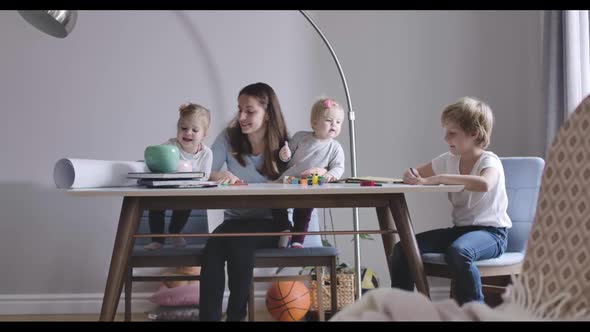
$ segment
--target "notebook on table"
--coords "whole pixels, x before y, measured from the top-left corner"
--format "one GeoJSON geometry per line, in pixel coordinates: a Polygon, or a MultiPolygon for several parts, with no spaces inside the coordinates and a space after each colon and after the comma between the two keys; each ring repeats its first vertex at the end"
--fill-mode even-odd
{"type": "Polygon", "coordinates": [[[171,180],[192,179],[201,179],[205,176],[205,172],[186,172],[164,173],[140,172],[129,172],[127,178],[139,179],[160,180],[171,180]]]}
{"type": "Polygon", "coordinates": [[[213,181],[190,180],[182,180],[184,179],[176,180],[165,180],[143,179],[138,179],[138,185],[142,186],[146,186],[150,188],[201,188],[216,187],[217,183],[213,181]]]}

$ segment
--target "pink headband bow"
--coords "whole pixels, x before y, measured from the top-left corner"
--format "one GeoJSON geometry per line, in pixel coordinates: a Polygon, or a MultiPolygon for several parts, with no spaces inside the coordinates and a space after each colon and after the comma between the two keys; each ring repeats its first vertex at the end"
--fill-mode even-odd
{"type": "Polygon", "coordinates": [[[333,100],[329,99],[325,99],[323,103],[326,108],[331,108],[335,106],[336,104],[333,100]]]}
{"type": "Polygon", "coordinates": [[[181,104],[179,107],[179,112],[182,112],[183,110],[184,109],[190,105],[190,102],[188,102],[181,104]]]}

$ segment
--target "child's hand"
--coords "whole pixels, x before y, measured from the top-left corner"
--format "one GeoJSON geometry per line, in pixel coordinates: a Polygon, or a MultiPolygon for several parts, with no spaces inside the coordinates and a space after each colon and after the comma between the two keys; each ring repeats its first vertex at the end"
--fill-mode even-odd
{"type": "Polygon", "coordinates": [[[409,168],[404,172],[403,177],[403,182],[407,184],[411,184],[414,185],[419,184],[421,178],[422,179],[423,179],[417,169],[413,168],[409,168]]]}
{"type": "Polygon", "coordinates": [[[404,174],[404,183],[412,185],[434,185],[439,184],[439,177],[436,175],[429,177],[426,178],[420,177],[416,170],[414,168],[414,174],[418,174],[418,177],[413,176],[413,174],[409,174],[406,178],[406,174],[404,174]]]}
{"type": "Polygon", "coordinates": [[[425,178],[419,177],[420,178],[415,178],[416,182],[415,180],[416,183],[413,184],[417,185],[431,185],[432,183],[432,177],[425,178]]]}
{"type": "Polygon", "coordinates": [[[300,177],[304,178],[311,175],[316,174],[319,176],[323,176],[327,173],[327,169],[323,168],[316,167],[303,171],[300,176],[300,177]]]}
{"type": "Polygon", "coordinates": [[[332,182],[337,180],[337,178],[329,174],[324,174],[326,175],[323,175],[325,183],[326,182],[332,182]]]}
{"type": "Polygon", "coordinates": [[[291,158],[291,151],[288,145],[288,142],[286,141],[284,146],[280,149],[279,154],[279,158],[284,162],[288,162],[291,158]]]}

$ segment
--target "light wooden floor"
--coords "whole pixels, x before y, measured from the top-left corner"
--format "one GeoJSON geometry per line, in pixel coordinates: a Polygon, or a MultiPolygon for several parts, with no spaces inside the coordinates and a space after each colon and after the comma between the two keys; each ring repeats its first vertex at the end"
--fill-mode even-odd
{"type": "MultiPolygon", "coordinates": [[[[57,315],[0,315],[0,322],[3,321],[91,321],[98,321],[99,315],[97,314],[61,314],[57,315]]],[[[132,321],[148,321],[147,316],[143,313],[137,313],[132,315],[132,321]]],[[[117,314],[115,320],[116,321],[123,321],[123,314],[117,314]]]]}
{"type": "MultiPolygon", "coordinates": [[[[0,322],[6,322],[10,321],[14,322],[19,321],[87,321],[91,322],[99,320],[99,314],[57,314],[55,315],[0,315],[0,322]]],[[[256,321],[275,321],[266,310],[261,309],[256,311],[256,321]]],[[[132,321],[149,321],[145,313],[134,313],[132,316],[132,321]]],[[[123,314],[117,314],[114,321],[124,321],[123,314]]]]}

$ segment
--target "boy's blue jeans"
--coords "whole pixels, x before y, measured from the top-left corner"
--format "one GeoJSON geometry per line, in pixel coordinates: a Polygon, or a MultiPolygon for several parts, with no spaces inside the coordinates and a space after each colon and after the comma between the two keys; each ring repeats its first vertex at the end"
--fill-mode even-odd
{"type": "MultiPolygon", "coordinates": [[[[454,277],[456,300],[460,305],[472,301],[483,302],[482,286],[479,272],[474,261],[498,257],[506,250],[507,242],[507,228],[501,228],[485,226],[456,226],[451,228],[437,229],[417,234],[416,238],[420,253],[444,253],[446,261],[454,277]]],[[[415,283],[400,242],[394,246],[391,268],[391,286],[413,292],[415,283]]]]}

